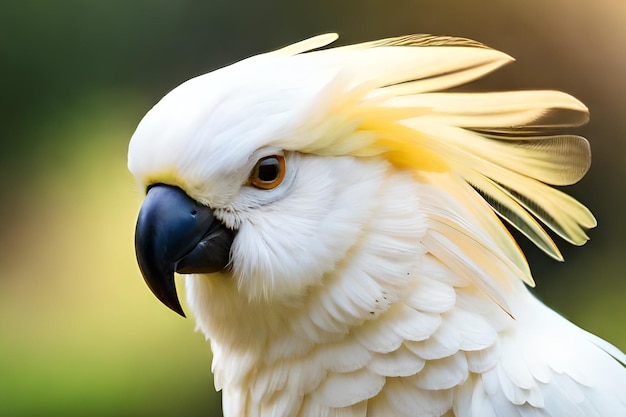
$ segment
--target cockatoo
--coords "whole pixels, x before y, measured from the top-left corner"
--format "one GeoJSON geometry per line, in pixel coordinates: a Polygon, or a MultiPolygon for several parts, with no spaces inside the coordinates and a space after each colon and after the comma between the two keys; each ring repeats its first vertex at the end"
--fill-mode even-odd
{"type": "Polygon", "coordinates": [[[596,223],[588,208],[552,186],[575,184],[590,165],[590,148],[584,137],[556,133],[553,129],[583,124],[589,115],[586,106],[572,96],[558,91],[441,92],[479,78],[513,60],[509,55],[463,38],[414,35],[316,51],[337,38],[329,33],[253,57],[187,81],[166,95],[140,122],[130,142],[128,167],[146,195],[139,213],[135,239],[137,261],[144,279],[156,297],[175,312],[184,315],[175,291],[174,273],[186,274],[186,297],[199,329],[211,342],[215,388],[223,391],[224,416],[373,417],[469,417],[626,416],[626,356],[615,347],[581,329],[546,307],[527,290],[534,283],[525,257],[501,220],[513,226],[554,259],[563,258],[544,226],[572,244],[582,245],[596,223]]]}

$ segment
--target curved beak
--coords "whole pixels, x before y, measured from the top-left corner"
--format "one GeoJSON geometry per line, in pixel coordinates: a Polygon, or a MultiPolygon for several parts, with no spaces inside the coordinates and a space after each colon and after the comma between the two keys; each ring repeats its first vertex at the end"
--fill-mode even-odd
{"type": "Polygon", "coordinates": [[[226,268],[229,262],[230,250],[235,234],[233,230],[227,228],[215,218],[211,209],[198,203],[177,187],[161,184],[156,184],[150,188],[140,210],[135,230],[135,247],[138,264],[145,281],[153,293],[161,302],[181,316],[185,317],[176,292],[174,277],[174,271],[185,274],[196,273],[214,273],[226,268]]]}

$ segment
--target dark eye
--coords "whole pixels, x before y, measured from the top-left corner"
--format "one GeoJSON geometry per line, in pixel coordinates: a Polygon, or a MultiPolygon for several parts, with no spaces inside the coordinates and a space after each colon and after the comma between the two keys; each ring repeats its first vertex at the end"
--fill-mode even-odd
{"type": "Polygon", "coordinates": [[[281,155],[272,155],[261,158],[256,164],[249,179],[249,183],[255,187],[261,189],[272,189],[278,186],[283,181],[285,174],[285,158],[281,155]]]}

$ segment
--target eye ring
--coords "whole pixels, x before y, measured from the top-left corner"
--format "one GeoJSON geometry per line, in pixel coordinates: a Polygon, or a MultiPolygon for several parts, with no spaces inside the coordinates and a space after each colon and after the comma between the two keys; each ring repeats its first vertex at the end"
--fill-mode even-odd
{"type": "Polygon", "coordinates": [[[285,159],[283,155],[269,155],[258,160],[253,169],[248,182],[251,185],[259,189],[268,190],[276,188],[277,186],[281,184],[285,176],[285,159]]]}

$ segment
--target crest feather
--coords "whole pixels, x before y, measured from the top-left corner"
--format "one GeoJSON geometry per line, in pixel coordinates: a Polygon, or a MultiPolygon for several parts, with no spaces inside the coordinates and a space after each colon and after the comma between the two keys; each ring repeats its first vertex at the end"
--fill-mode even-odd
{"type": "MultiPolygon", "coordinates": [[[[588,110],[581,102],[566,93],[555,91],[512,91],[485,93],[439,92],[445,89],[472,81],[513,60],[510,56],[469,39],[426,35],[412,35],[311,52],[315,59],[340,68],[341,79],[349,79],[341,95],[351,97],[350,106],[333,107],[353,128],[353,132],[309,145],[307,150],[326,155],[384,156],[398,168],[430,173],[445,172],[455,174],[472,186],[466,191],[478,193],[498,215],[518,229],[547,254],[559,260],[563,257],[541,223],[572,244],[581,245],[588,240],[586,230],[597,224],[589,210],[576,200],[551,186],[571,185],[581,179],[589,168],[591,156],[588,142],[583,137],[572,135],[547,135],[541,131],[583,125],[588,119],[588,110]],[[366,138],[359,148],[357,139],[366,138]]],[[[309,49],[320,46],[335,35],[298,43],[293,50],[309,49]]],[[[514,255],[518,266],[521,257],[514,255]]]]}
{"type": "Polygon", "coordinates": [[[329,33],[320,35],[310,38],[304,40],[287,46],[273,52],[271,54],[282,55],[294,55],[309,51],[326,46],[338,39],[338,34],[334,33],[329,33]]]}
{"type": "Polygon", "coordinates": [[[446,36],[438,36],[427,34],[411,34],[413,35],[408,35],[390,38],[353,45],[351,47],[374,47],[391,46],[414,47],[430,47],[434,46],[439,47],[443,46],[468,47],[473,47],[491,49],[485,45],[475,40],[460,37],[446,36]]]}

